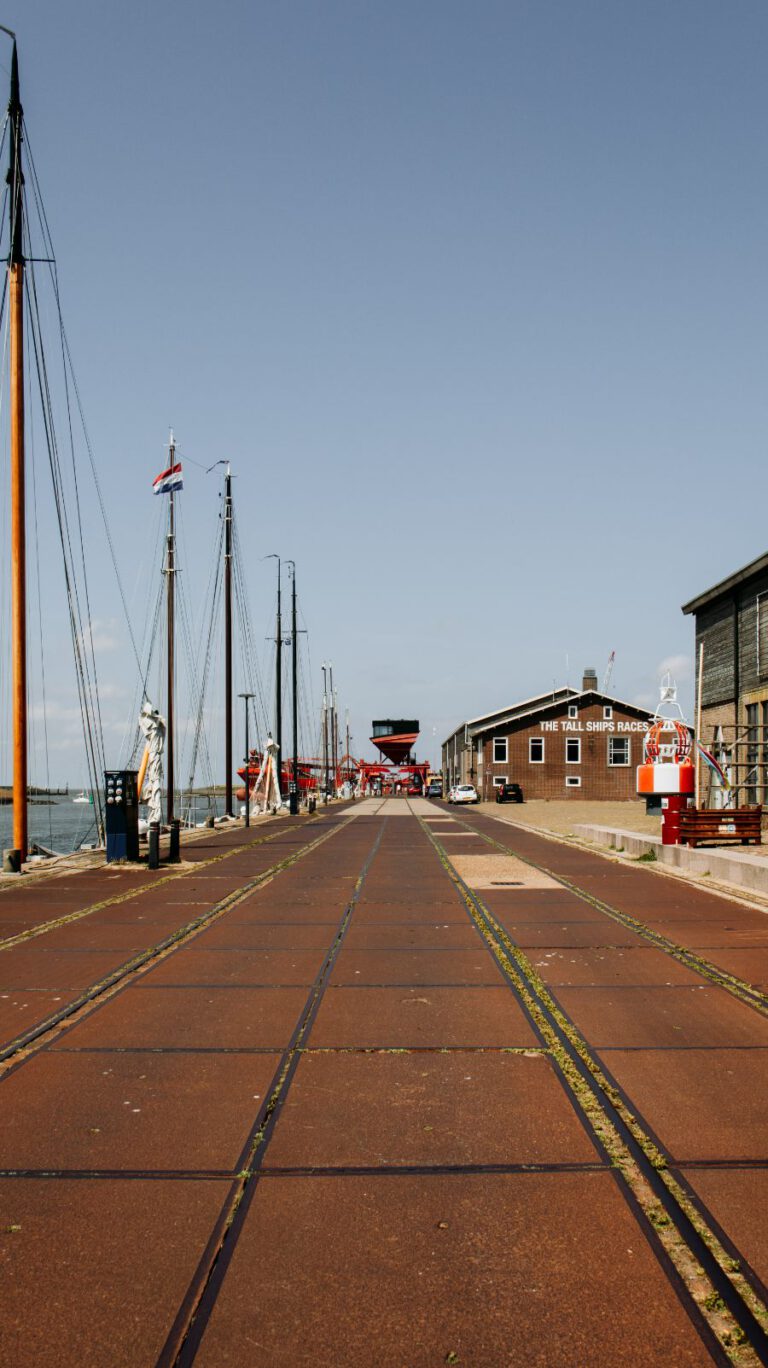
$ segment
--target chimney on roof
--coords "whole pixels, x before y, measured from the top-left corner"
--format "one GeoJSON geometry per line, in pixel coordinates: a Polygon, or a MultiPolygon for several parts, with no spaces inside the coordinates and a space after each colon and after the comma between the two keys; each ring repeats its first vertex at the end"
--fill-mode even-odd
{"type": "Polygon", "coordinates": [[[598,684],[596,671],[592,668],[587,667],[584,671],[582,683],[582,691],[597,690],[598,684]]]}

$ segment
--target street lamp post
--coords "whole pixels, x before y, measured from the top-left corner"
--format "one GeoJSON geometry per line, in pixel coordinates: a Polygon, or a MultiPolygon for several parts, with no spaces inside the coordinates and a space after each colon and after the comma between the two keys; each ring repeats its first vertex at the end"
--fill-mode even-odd
{"type": "Polygon", "coordinates": [[[248,711],[249,701],[255,697],[254,693],[244,692],[237,695],[244,700],[245,710],[245,826],[250,827],[250,763],[249,740],[249,715],[248,711]]]}

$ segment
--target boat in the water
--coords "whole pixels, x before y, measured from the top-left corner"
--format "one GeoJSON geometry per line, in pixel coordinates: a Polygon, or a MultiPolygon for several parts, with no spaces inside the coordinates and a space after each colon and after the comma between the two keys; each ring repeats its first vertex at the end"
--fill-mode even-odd
{"type": "Polygon", "coordinates": [[[80,804],[88,804],[93,805],[93,794],[88,794],[83,790],[71,800],[73,803],[80,804]]]}

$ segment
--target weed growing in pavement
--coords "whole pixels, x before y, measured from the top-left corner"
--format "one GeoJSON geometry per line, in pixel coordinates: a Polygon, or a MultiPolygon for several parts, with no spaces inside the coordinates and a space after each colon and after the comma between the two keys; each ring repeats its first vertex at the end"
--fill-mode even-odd
{"type": "Polygon", "coordinates": [[[650,863],[657,862],[657,856],[654,849],[651,849],[637,857],[636,858],[636,862],[641,862],[650,863]]]}

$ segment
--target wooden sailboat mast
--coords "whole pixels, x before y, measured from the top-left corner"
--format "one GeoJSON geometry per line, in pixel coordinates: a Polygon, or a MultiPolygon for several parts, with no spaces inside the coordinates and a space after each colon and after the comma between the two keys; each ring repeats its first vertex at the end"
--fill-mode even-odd
{"type": "Polygon", "coordinates": [[[295,562],[290,561],[292,580],[292,625],[291,634],[292,656],[292,778],[290,787],[289,808],[291,815],[296,815],[299,810],[298,751],[298,680],[297,657],[297,621],[296,576],[295,562]]]}
{"type": "MultiPolygon", "coordinates": [[[[228,464],[225,478],[224,529],[225,536],[224,547],[224,597],[225,619],[225,815],[233,816],[233,721],[232,716],[233,694],[232,667],[232,500],[230,468],[228,464]]],[[[246,805],[249,798],[246,792],[246,805]]]]}
{"type": "Polygon", "coordinates": [[[278,776],[282,774],[283,755],[282,742],[282,625],[281,602],[281,561],[278,556],[278,577],[277,600],[276,635],[275,730],[275,738],[278,748],[277,758],[278,776]]]}
{"type": "MultiPolygon", "coordinates": [[[[169,825],[174,820],[174,647],[175,621],[175,494],[172,486],[169,493],[169,517],[167,539],[167,557],[166,562],[167,588],[167,734],[166,738],[167,806],[166,820],[169,825]]],[[[173,469],[176,462],[174,437],[171,431],[169,446],[169,469],[173,469]]]]}
{"type": "Polygon", "coordinates": [[[10,147],[10,164],[7,178],[10,189],[10,248],[8,266],[10,325],[10,363],[11,589],[13,736],[14,752],[13,777],[13,842],[21,860],[26,859],[28,842],[27,819],[27,702],[25,481],[23,324],[24,320],[23,187],[21,156],[23,113],[20,101],[17,50],[15,40],[13,47],[9,109],[10,147]]]}

